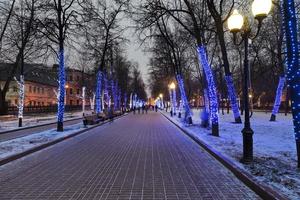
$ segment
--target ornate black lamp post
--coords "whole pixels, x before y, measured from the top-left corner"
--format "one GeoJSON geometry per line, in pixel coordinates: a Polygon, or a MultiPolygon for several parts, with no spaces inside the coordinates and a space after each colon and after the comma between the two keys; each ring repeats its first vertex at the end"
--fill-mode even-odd
{"type": "Polygon", "coordinates": [[[253,131],[250,124],[249,103],[249,93],[248,89],[249,83],[249,68],[248,55],[249,39],[254,40],[258,35],[260,31],[263,21],[267,16],[271,10],[272,4],[272,0],[263,0],[265,1],[254,0],[252,7],[252,11],[255,18],[258,22],[258,27],[255,35],[252,35],[252,33],[249,22],[248,17],[244,17],[239,14],[237,10],[234,10],[232,14],[228,19],[228,26],[229,30],[233,33],[234,39],[234,43],[237,45],[244,43],[244,51],[245,55],[244,62],[244,73],[243,98],[244,102],[245,116],[244,127],[242,131],[243,137],[243,157],[241,161],[244,163],[248,163],[252,162],[253,158],[253,131]],[[237,35],[239,32],[241,33],[242,41],[239,43],[237,43],[237,35]]]}

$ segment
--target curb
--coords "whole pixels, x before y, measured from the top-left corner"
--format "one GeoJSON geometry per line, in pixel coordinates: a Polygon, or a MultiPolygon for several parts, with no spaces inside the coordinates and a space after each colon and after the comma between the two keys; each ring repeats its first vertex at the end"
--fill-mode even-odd
{"type": "MultiPolygon", "coordinates": [[[[44,126],[53,125],[57,123],[58,122],[53,122],[49,123],[43,124],[32,126],[23,127],[18,129],[13,129],[5,131],[0,132],[0,135],[5,134],[7,134],[13,132],[25,130],[33,128],[43,127],[44,126]]],[[[78,120],[83,118],[81,117],[77,117],[79,118],[68,119],[70,120],[66,120],[63,122],[68,122],[78,120]]]]}
{"type": "MultiPolygon", "coordinates": [[[[101,123],[85,129],[63,137],[56,140],[54,140],[48,143],[43,144],[39,146],[34,147],[25,151],[8,157],[1,160],[0,161],[0,166],[4,165],[10,162],[14,161],[18,159],[46,148],[54,145],[58,143],[81,134],[86,132],[97,127],[104,125],[110,122],[107,120],[101,123]]],[[[116,117],[115,120],[119,119],[128,115],[129,114],[123,114],[123,115],[116,117]]]]}
{"type": "Polygon", "coordinates": [[[198,138],[194,136],[177,124],[173,122],[170,118],[161,112],[160,112],[164,117],[178,128],[195,142],[205,150],[229,170],[241,181],[258,195],[263,199],[270,200],[285,200],[288,198],[284,196],[275,191],[275,190],[264,184],[256,182],[254,176],[253,176],[247,172],[236,165],[234,163],[217,151],[215,149],[198,138]]]}

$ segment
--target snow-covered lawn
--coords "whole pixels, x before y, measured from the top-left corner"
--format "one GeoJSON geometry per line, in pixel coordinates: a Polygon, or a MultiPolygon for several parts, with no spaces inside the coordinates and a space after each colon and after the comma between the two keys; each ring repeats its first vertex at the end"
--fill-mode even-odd
{"type": "Polygon", "coordinates": [[[239,161],[242,156],[242,136],[241,131],[244,125],[231,123],[234,121],[232,114],[220,115],[220,119],[219,123],[220,129],[220,137],[215,137],[211,135],[211,130],[200,127],[200,110],[193,110],[193,121],[194,125],[190,126],[184,125],[178,117],[171,118],[169,113],[163,113],[166,115],[173,121],[192,134],[221,153],[243,169],[255,176],[257,180],[265,183],[273,187],[286,195],[292,199],[300,199],[300,172],[297,168],[296,151],[295,140],[293,132],[292,117],[290,113],[287,117],[283,114],[278,114],[276,122],[270,122],[270,113],[258,112],[254,113],[251,119],[251,126],[254,131],[253,140],[254,138],[254,153],[255,161],[249,165],[242,165],[239,161]]]}
{"type": "MultiPolygon", "coordinates": [[[[23,127],[28,127],[32,126],[45,124],[49,123],[56,122],[57,118],[56,119],[56,114],[35,114],[37,115],[24,116],[23,121],[23,127]]],[[[0,118],[0,132],[5,131],[18,129],[18,119],[15,117],[7,119],[3,118],[2,121],[0,118]]],[[[66,113],[65,116],[65,120],[79,118],[82,116],[82,112],[74,112],[72,113],[66,113]]]]}
{"type": "Polygon", "coordinates": [[[0,143],[0,160],[1,160],[14,155],[31,149],[46,143],[65,137],[74,133],[82,130],[85,129],[81,122],[77,124],[65,127],[65,131],[63,132],[57,132],[56,129],[47,130],[42,132],[23,137],[3,142],[0,143]]]}

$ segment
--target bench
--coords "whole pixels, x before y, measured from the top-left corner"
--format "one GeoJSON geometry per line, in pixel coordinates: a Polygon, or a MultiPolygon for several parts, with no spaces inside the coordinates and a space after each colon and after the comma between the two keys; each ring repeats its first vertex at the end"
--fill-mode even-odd
{"type": "Polygon", "coordinates": [[[89,125],[93,125],[99,123],[101,121],[101,117],[100,119],[96,114],[91,114],[93,115],[85,115],[83,118],[83,122],[84,126],[89,125]]]}

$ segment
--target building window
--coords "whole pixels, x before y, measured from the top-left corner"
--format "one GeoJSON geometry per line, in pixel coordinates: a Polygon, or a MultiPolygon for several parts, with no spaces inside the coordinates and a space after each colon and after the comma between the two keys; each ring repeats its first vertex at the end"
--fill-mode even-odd
{"type": "Polygon", "coordinates": [[[80,105],[79,100],[77,100],[77,105],[80,105]]]}
{"type": "Polygon", "coordinates": [[[38,95],[40,92],[40,88],[38,86],[37,91],[38,95]]]}
{"type": "Polygon", "coordinates": [[[29,86],[29,91],[31,94],[32,90],[32,86],[29,86]]]}
{"type": "Polygon", "coordinates": [[[70,89],[70,93],[72,96],[73,92],[73,89],[71,87],[70,89]]]}
{"type": "Polygon", "coordinates": [[[15,85],[13,88],[13,92],[17,92],[18,90],[18,89],[15,85]]]}
{"type": "Polygon", "coordinates": [[[73,105],[73,100],[70,100],[70,105],[73,105]]]}
{"type": "Polygon", "coordinates": [[[18,103],[18,99],[15,99],[15,105],[19,104],[18,103]]]}
{"type": "Polygon", "coordinates": [[[80,79],[79,75],[78,77],[77,75],[76,80],[79,81],[80,79]]]}
{"type": "Polygon", "coordinates": [[[42,88],[42,94],[44,94],[44,88],[42,88]]]}
{"type": "Polygon", "coordinates": [[[77,89],[77,93],[79,96],[80,92],[80,89],[77,89]]]}
{"type": "Polygon", "coordinates": [[[29,102],[29,106],[32,106],[32,102],[30,100],[29,102]]]}
{"type": "Polygon", "coordinates": [[[33,93],[36,93],[36,87],[33,88],[33,93]]]}
{"type": "Polygon", "coordinates": [[[72,74],[69,78],[69,81],[72,82],[73,80],[72,74]]]}

